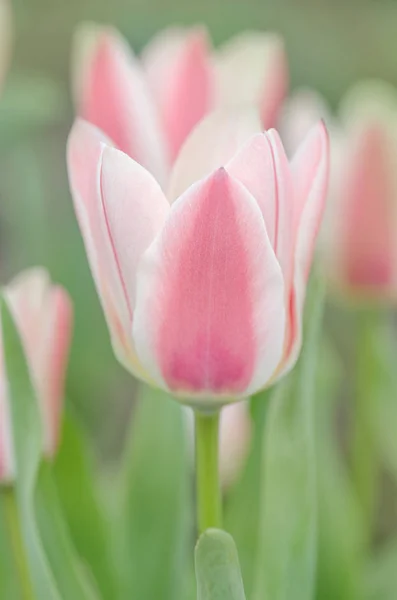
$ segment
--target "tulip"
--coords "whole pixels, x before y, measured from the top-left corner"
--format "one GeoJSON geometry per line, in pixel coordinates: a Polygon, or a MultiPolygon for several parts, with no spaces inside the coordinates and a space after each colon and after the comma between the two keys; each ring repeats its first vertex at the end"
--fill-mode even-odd
{"type": "Polygon", "coordinates": [[[0,89],[2,88],[9,61],[10,56],[11,39],[12,35],[11,16],[11,11],[10,6],[7,0],[0,0],[0,89]]]}
{"type": "MultiPolygon", "coordinates": [[[[42,415],[44,429],[43,452],[46,457],[51,458],[57,449],[65,376],[70,340],[72,313],[71,301],[64,289],[51,283],[45,269],[33,268],[20,274],[3,291],[20,334],[33,385],[36,391],[42,415]]],[[[2,349],[1,353],[0,402],[0,483],[10,483],[15,475],[10,424],[10,411],[7,388],[7,380],[2,349]]]]}
{"type": "Polygon", "coordinates": [[[80,120],[75,123],[68,142],[68,169],[74,204],[93,274],[106,317],[114,349],[120,361],[137,376],[172,393],[183,402],[206,409],[219,406],[250,395],[268,385],[294,365],[300,348],[304,297],[316,236],[324,208],[328,171],[328,148],[326,131],[322,123],[316,125],[289,164],[277,132],[255,133],[258,126],[243,112],[239,117],[214,114],[202,121],[185,144],[174,167],[167,196],[150,173],[126,154],[110,146],[106,137],[93,126],[80,120]]]}
{"type": "Polygon", "coordinates": [[[349,93],[341,108],[341,123],[337,150],[338,159],[333,172],[330,203],[332,210],[330,218],[326,249],[326,265],[330,281],[335,291],[349,298],[368,300],[388,300],[397,298],[397,183],[395,172],[397,153],[397,94],[385,84],[370,82],[361,84],[349,93]]]}
{"type": "Polygon", "coordinates": [[[76,109],[79,116],[100,128],[116,146],[150,171],[161,183],[167,179],[170,169],[187,137],[197,123],[213,109],[255,104],[260,111],[263,129],[274,126],[286,92],[288,78],[285,52],[281,39],[276,35],[250,32],[235,37],[217,51],[212,51],[205,28],[165,30],[156,36],[144,50],[140,59],[135,57],[120,34],[110,28],[85,25],[80,27],[75,39],[72,66],[72,77],[76,109]]]}

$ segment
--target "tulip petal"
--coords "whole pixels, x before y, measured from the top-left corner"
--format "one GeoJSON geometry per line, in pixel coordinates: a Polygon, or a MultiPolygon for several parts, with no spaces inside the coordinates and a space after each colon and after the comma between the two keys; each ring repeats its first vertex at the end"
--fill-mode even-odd
{"type": "Polygon", "coordinates": [[[131,316],[131,310],[122,284],[114,251],[107,232],[107,227],[103,209],[100,188],[100,172],[103,151],[106,146],[106,138],[94,127],[83,121],[78,120],[73,127],[68,142],[68,167],[70,183],[76,213],[85,245],[91,269],[110,332],[113,345],[117,356],[123,364],[128,365],[131,352],[130,330],[131,316]]]}
{"type": "Polygon", "coordinates": [[[151,171],[159,180],[164,182],[168,171],[165,142],[162,138],[156,109],[142,69],[123,38],[115,30],[86,25],[80,27],[75,39],[74,52],[75,59],[72,64],[76,102],[79,116],[101,129],[117,146],[151,171]]]}
{"type": "Polygon", "coordinates": [[[222,107],[248,105],[259,105],[263,128],[268,129],[275,126],[288,86],[288,71],[286,55],[282,40],[277,34],[256,32],[245,32],[234,37],[218,50],[215,61],[216,79],[218,87],[216,105],[222,107]]]}
{"type": "Polygon", "coordinates": [[[101,174],[101,182],[102,198],[107,226],[114,250],[118,261],[119,269],[132,312],[134,308],[136,292],[136,271],[140,258],[162,228],[170,209],[169,204],[160,187],[151,174],[121,151],[111,148],[106,148],[103,154],[101,174]]]}
{"type": "Polygon", "coordinates": [[[302,324],[306,285],[313,257],[315,242],[324,212],[326,199],[329,174],[329,147],[327,130],[321,121],[310,132],[298,150],[292,162],[291,167],[295,188],[296,205],[295,210],[295,251],[293,287],[290,298],[290,328],[286,346],[286,359],[280,373],[284,373],[292,367],[298,356],[302,340],[302,324]]]}
{"type": "Polygon", "coordinates": [[[255,135],[246,142],[239,152],[226,164],[226,169],[230,174],[241,182],[256,200],[262,213],[265,223],[270,242],[274,248],[276,236],[276,218],[278,209],[277,204],[278,200],[277,196],[277,192],[275,167],[272,148],[267,133],[255,135]]]}
{"type": "Polygon", "coordinates": [[[281,358],[285,328],[284,285],[281,271],[267,236],[262,216],[255,200],[243,186],[222,168],[209,177],[193,186],[173,205],[170,215],[161,234],[144,255],[138,273],[137,301],[133,332],[137,351],[143,363],[158,383],[179,394],[182,398],[196,396],[191,402],[211,406],[215,402],[221,404],[229,401],[231,397],[242,397],[260,388],[269,380],[281,358]]]}
{"type": "Polygon", "coordinates": [[[233,109],[235,110],[213,112],[201,121],[188,138],[182,148],[173,168],[167,197],[172,201],[179,197],[190,185],[207,176],[215,170],[226,165],[244,143],[253,135],[261,130],[261,125],[257,111],[253,109],[233,109]]]}
{"type": "Polygon", "coordinates": [[[193,128],[208,112],[211,108],[213,103],[213,80],[212,67],[210,63],[208,43],[206,31],[201,28],[194,28],[190,30],[173,28],[163,31],[152,40],[142,54],[142,59],[153,94],[156,100],[168,141],[171,161],[175,159],[183,143],[193,128]]]}

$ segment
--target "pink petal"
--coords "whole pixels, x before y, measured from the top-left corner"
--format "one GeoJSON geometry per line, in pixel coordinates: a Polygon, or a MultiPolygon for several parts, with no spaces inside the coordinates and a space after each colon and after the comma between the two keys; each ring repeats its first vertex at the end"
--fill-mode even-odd
{"type": "Polygon", "coordinates": [[[101,177],[102,199],[107,226],[117,260],[124,287],[129,299],[129,304],[132,310],[135,304],[136,288],[136,272],[140,258],[162,228],[170,208],[168,203],[160,187],[148,171],[120,151],[110,148],[106,148],[103,155],[101,177]]]}
{"type": "Polygon", "coordinates": [[[227,164],[245,142],[253,135],[262,129],[257,111],[253,109],[235,109],[227,111],[216,111],[201,121],[188,138],[182,148],[173,168],[169,189],[168,198],[172,201],[179,197],[190,185],[207,176],[216,169],[227,164]]]}
{"type": "Polygon", "coordinates": [[[213,102],[213,92],[212,69],[210,64],[208,43],[206,31],[200,28],[195,28],[186,31],[179,29],[168,29],[156,36],[146,48],[142,57],[147,73],[148,79],[159,109],[169,145],[170,157],[172,161],[176,158],[181,146],[195,125],[205,116],[212,106],[213,102]]]}
{"type": "Polygon", "coordinates": [[[237,154],[226,164],[226,169],[230,174],[241,182],[256,200],[262,213],[265,223],[270,242],[274,248],[276,236],[276,219],[278,210],[277,185],[272,147],[267,133],[254,135],[245,143],[237,154]]]}
{"type": "Polygon", "coordinates": [[[218,88],[217,101],[217,106],[228,106],[255,105],[259,106],[263,128],[268,129],[276,125],[278,115],[288,88],[288,66],[284,46],[280,37],[274,34],[257,32],[246,32],[236,36],[221,47],[217,53],[215,62],[218,88]]]}
{"type": "Polygon", "coordinates": [[[85,245],[91,269],[110,332],[114,348],[118,357],[124,364],[128,364],[132,351],[131,346],[130,333],[132,309],[129,305],[120,276],[117,260],[107,230],[107,226],[103,209],[100,188],[100,173],[103,151],[106,146],[106,138],[94,127],[78,119],[74,125],[68,140],[68,167],[70,184],[76,213],[85,245]]]}
{"type": "Polygon", "coordinates": [[[168,169],[166,158],[165,142],[162,138],[155,106],[143,72],[124,39],[115,31],[109,28],[99,28],[82,26],[76,38],[73,67],[77,108],[79,116],[100,128],[117,146],[155,174],[161,181],[165,181],[168,169]]]}
{"type": "Polygon", "coordinates": [[[245,188],[221,169],[205,180],[191,187],[174,205],[163,231],[143,257],[138,275],[137,301],[133,332],[138,353],[143,363],[157,381],[182,397],[199,395],[202,404],[212,405],[216,394],[218,403],[227,402],[226,398],[244,396],[262,387],[272,375],[281,357],[284,337],[285,313],[283,281],[279,266],[269,242],[258,205],[245,188]]]}
{"type": "Polygon", "coordinates": [[[306,285],[310,270],[313,257],[316,238],[320,227],[325,208],[329,174],[329,147],[327,130],[321,121],[310,132],[295,156],[291,166],[294,180],[296,204],[295,209],[295,248],[293,289],[290,298],[290,325],[285,354],[285,361],[281,372],[284,372],[292,367],[298,356],[302,340],[302,324],[306,285]]]}

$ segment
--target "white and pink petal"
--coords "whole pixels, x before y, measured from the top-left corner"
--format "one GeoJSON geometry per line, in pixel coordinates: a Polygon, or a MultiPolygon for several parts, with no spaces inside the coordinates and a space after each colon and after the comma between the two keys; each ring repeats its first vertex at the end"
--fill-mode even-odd
{"type": "Polygon", "coordinates": [[[219,169],[209,177],[191,187],[173,206],[162,233],[144,255],[138,273],[137,300],[133,329],[135,344],[142,363],[156,381],[190,403],[212,406],[216,397],[218,404],[226,403],[233,397],[243,397],[263,387],[272,376],[282,356],[285,326],[284,284],[282,274],[267,235],[263,219],[256,201],[243,186],[223,169],[219,169]]]}

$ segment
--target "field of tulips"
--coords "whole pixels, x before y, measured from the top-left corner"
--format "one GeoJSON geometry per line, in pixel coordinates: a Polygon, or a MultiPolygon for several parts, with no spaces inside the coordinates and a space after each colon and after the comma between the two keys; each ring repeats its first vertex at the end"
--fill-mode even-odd
{"type": "Polygon", "coordinates": [[[397,592],[397,198],[397,2],[270,1],[94,0],[0,0],[0,600],[397,600],[397,592]]]}

